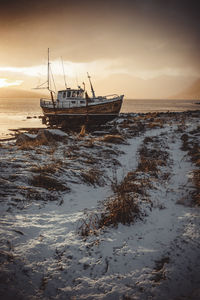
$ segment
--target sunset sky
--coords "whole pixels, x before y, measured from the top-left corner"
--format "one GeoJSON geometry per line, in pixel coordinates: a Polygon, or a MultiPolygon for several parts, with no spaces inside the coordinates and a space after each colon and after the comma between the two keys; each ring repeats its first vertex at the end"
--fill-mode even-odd
{"type": "Polygon", "coordinates": [[[177,94],[192,83],[195,79],[200,78],[200,1],[190,0],[111,0],[103,1],[33,0],[21,0],[17,1],[5,0],[0,0],[0,87],[12,87],[29,90],[46,80],[47,47],[51,52],[51,66],[54,74],[57,89],[64,87],[61,56],[63,60],[68,85],[74,87],[83,82],[87,82],[86,71],[91,74],[97,94],[123,93],[128,98],[143,98],[166,97],[177,94]]]}

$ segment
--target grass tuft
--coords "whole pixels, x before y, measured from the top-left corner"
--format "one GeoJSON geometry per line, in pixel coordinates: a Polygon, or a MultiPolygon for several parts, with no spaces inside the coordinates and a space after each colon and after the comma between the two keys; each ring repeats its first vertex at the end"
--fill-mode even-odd
{"type": "Polygon", "coordinates": [[[35,172],[33,173],[48,174],[50,173],[51,174],[56,172],[59,168],[61,164],[60,162],[56,163],[47,164],[40,166],[36,166],[32,167],[30,171],[35,172]]]}
{"type": "Polygon", "coordinates": [[[33,176],[34,177],[30,180],[30,184],[34,186],[39,187],[46,189],[50,191],[65,191],[70,189],[65,185],[61,183],[57,180],[56,179],[49,176],[45,175],[41,173],[41,174],[33,176]]]}
{"type": "Polygon", "coordinates": [[[95,185],[93,186],[97,185],[102,186],[104,185],[104,180],[102,174],[102,172],[101,171],[94,168],[92,168],[88,170],[81,173],[81,176],[84,182],[90,185],[95,185]]]}
{"type": "Polygon", "coordinates": [[[78,229],[79,234],[83,237],[88,237],[90,235],[97,235],[97,233],[99,229],[99,218],[97,214],[92,214],[86,219],[88,220],[82,219],[80,220],[81,224],[78,229]]]}
{"type": "Polygon", "coordinates": [[[110,143],[118,144],[126,142],[125,141],[125,139],[120,135],[114,135],[108,134],[101,138],[101,141],[105,142],[110,143]]]}
{"type": "Polygon", "coordinates": [[[99,222],[99,228],[107,227],[108,226],[112,226],[116,227],[120,222],[124,225],[130,225],[135,219],[137,215],[138,217],[139,211],[139,207],[132,194],[126,193],[118,193],[118,194],[111,198],[104,204],[105,206],[105,210],[101,215],[99,222]]]}

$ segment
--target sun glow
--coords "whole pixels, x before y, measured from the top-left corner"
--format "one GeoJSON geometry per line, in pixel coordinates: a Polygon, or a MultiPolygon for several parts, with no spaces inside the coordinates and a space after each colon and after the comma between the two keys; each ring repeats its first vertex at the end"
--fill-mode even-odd
{"type": "Polygon", "coordinates": [[[4,78],[0,78],[0,88],[11,86],[17,86],[21,85],[23,81],[22,80],[8,81],[8,79],[4,78]]]}
{"type": "MultiPolygon", "coordinates": [[[[63,62],[65,71],[67,75],[68,76],[74,78],[77,76],[77,73],[86,76],[87,72],[91,72],[97,74],[103,74],[107,71],[108,74],[109,72],[109,68],[111,64],[113,64],[112,60],[111,62],[106,60],[101,60],[99,61],[94,61],[86,63],[76,63],[69,61],[65,61],[63,62]]],[[[31,77],[46,76],[47,74],[47,64],[45,65],[44,64],[40,65],[27,67],[10,67],[12,66],[2,67],[0,65],[0,71],[4,72],[13,73],[20,73],[24,75],[33,76],[31,77]]],[[[54,75],[62,75],[63,73],[62,62],[58,60],[53,60],[55,61],[51,61],[50,66],[51,70],[54,75]]]]}

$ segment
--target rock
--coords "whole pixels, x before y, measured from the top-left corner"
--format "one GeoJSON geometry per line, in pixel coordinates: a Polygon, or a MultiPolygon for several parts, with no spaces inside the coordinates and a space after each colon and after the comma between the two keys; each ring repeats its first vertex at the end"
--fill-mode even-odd
{"type": "Polygon", "coordinates": [[[58,129],[43,129],[45,130],[40,130],[38,133],[37,138],[38,142],[40,140],[46,140],[47,142],[60,141],[64,141],[68,138],[68,134],[67,134],[64,132],[58,129]]]}
{"type": "Polygon", "coordinates": [[[22,133],[17,137],[16,144],[19,146],[25,146],[27,143],[32,146],[46,145],[47,144],[50,142],[61,141],[66,141],[66,140],[68,137],[68,135],[64,132],[60,130],[56,129],[40,129],[37,135],[33,134],[26,133],[22,133]]]}
{"type": "Polygon", "coordinates": [[[36,135],[34,134],[25,133],[21,133],[17,138],[16,143],[18,145],[22,145],[28,142],[34,142],[36,139],[36,135]]]}

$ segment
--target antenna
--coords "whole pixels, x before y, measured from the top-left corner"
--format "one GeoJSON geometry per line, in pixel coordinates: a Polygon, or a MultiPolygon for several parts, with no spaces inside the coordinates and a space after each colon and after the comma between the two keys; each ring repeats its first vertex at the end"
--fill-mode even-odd
{"type": "Polygon", "coordinates": [[[93,95],[93,98],[96,98],[95,94],[91,81],[91,77],[87,71],[87,75],[90,83],[92,95],[93,95]]]}
{"type": "Polygon", "coordinates": [[[67,86],[65,73],[63,61],[62,56],[61,58],[62,64],[63,73],[64,79],[65,87],[67,90],[67,86]]]}

